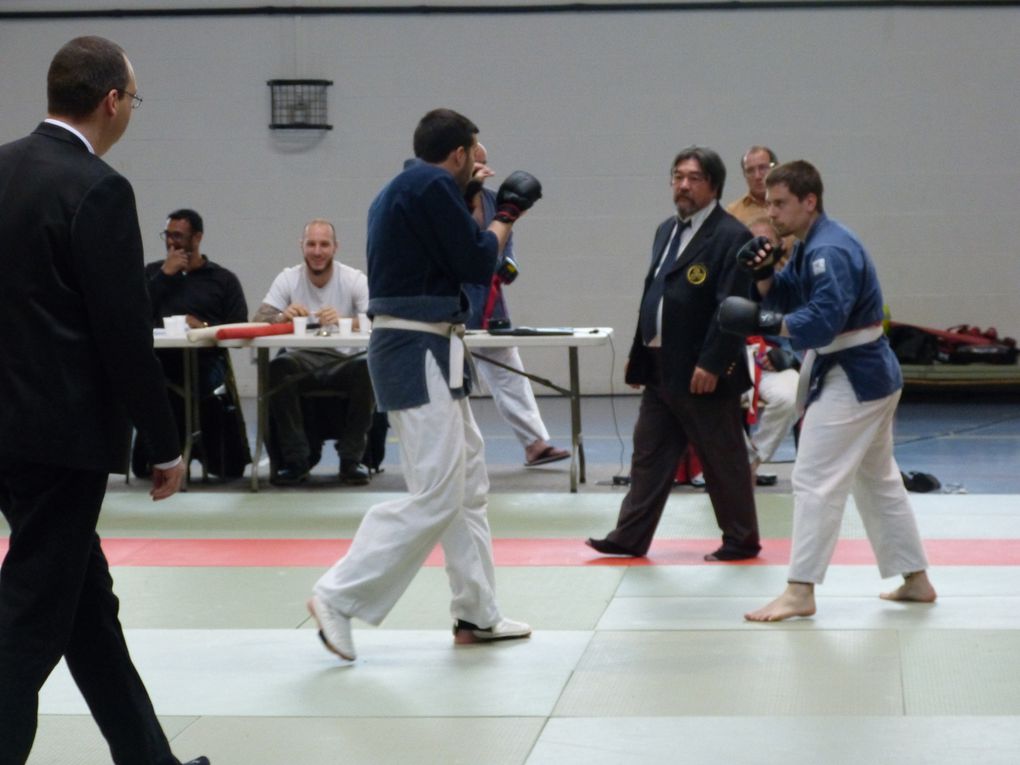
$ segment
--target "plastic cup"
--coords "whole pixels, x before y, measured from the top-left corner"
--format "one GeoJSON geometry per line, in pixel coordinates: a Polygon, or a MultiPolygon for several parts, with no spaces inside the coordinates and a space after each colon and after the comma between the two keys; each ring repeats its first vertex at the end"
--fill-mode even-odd
{"type": "Polygon", "coordinates": [[[187,331],[187,327],[186,316],[182,315],[173,315],[175,316],[164,317],[164,327],[168,335],[179,336],[185,335],[187,331]]]}
{"type": "Polygon", "coordinates": [[[358,313],[359,334],[368,334],[371,330],[371,323],[367,313],[358,313]]]}
{"type": "Polygon", "coordinates": [[[293,334],[298,335],[303,335],[307,333],[308,317],[306,316],[296,316],[292,319],[293,325],[293,334]]]}
{"type": "Polygon", "coordinates": [[[352,333],[353,322],[352,318],[339,318],[339,335],[351,335],[352,333]]]}

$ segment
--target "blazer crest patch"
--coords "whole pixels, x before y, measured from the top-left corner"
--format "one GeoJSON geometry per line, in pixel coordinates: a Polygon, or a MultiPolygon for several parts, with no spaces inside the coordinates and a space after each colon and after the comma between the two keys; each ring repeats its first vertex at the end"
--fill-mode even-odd
{"type": "Polygon", "coordinates": [[[696,286],[700,285],[706,281],[708,274],[706,267],[703,264],[697,263],[692,265],[688,268],[686,276],[689,283],[696,286]]]}

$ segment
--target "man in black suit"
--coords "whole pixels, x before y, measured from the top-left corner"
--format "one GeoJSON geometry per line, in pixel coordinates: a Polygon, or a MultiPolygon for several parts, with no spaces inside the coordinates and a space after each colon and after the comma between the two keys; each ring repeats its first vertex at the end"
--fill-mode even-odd
{"type": "MultiPolygon", "coordinates": [[[[10,527],[9,549],[0,572],[0,765],[20,765],[27,760],[36,732],[39,689],[62,656],[110,747],[114,762],[177,765],[143,684],[130,659],[118,617],[118,603],[96,526],[110,471],[124,465],[132,422],[150,443],[155,461],[151,498],[161,500],[178,491],[184,473],[174,424],[163,389],[161,369],[153,352],[149,305],[143,277],[142,245],[133,193],[130,183],[99,158],[124,134],[137,98],[134,72],[121,47],[101,38],[85,37],[70,41],[53,57],[48,74],[48,117],[30,136],[0,147],[0,402],[0,507],[10,527]]],[[[208,765],[202,756],[190,764],[208,765]]]]}
{"type": "Polygon", "coordinates": [[[634,432],[630,490],[623,500],[616,528],[605,539],[589,539],[586,543],[600,553],[637,556],[646,555],[671,489],[678,461],[690,443],[695,447],[703,465],[708,491],[722,535],[722,546],[704,557],[710,561],[731,561],[756,557],[760,549],[756,512],[744,438],[740,395],[751,386],[743,341],[720,331],[716,318],[719,303],[728,295],[747,295],[749,278],[737,268],[736,252],[751,236],[748,230],[719,205],[725,179],[725,166],[716,152],[702,147],[691,147],[677,154],[671,169],[672,196],[678,213],[658,226],[653,243],[651,267],[645,281],[638,326],[628,360],[626,381],[633,387],[645,386],[634,432]]]}

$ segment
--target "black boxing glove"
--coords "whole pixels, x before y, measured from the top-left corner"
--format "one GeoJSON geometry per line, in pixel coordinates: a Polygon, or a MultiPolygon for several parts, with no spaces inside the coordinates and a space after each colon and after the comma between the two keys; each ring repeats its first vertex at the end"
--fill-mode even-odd
{"type": "Polygon", "coordinates": [[[504,255],[500,264],[496,271],[496,275],[500,282],[505,285],[509,285],[516,279],[520,272],[519,267],[515,260],[508,255],[504,255]]]}
{"type": "Polygon", "coordinates": [[[767,279],[771,277],[774,271],[776,249],[766,236],[758,236],[744,244],[737,253],[738,264],[743,268],[751,272],[752,278],[756,281],[767,279]],[[756,262],[760,250],[766,252],[766,259],[756,262]]]}
{"type": "Polygon", "coordinates": [[[494,219],[504,223],[512,224],[542,196],[541,183],[532,175],[524,171],[514,171],[504,181],[498,190],[496,199],[497,209],[494,219]]]}
{"type": "Polygon", "coordinates": [[[749,299],[735,296],[731,296],[723,300],[719,307],[718,316],[719,325],[724,331],[746,337],[756,335],[780,335],[784,315],[778,312],[762,309],[758,303],[749,299]]]}
{"type": "Polygon", "coordinates": [[[773,371],[779,372],[791,369],[799,371],[800,367],[800,363],[795,354],[785,348],[775,347],[771,347],[766,354],[773,371]]]}

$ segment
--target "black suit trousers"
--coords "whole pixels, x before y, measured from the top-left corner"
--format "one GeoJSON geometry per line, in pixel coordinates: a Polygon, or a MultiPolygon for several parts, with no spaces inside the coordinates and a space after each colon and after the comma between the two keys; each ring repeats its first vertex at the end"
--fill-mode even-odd
{"type": "Polygon", "coordinates": [[[112,578],[95,528],[109,478],[106,473],[7,460],[0,464],[0,507],[11,529],[9,549],[0,572],[0,765],[22,765],[27,759],[36,733],[39,690],[62,656],[109,745],[113,762],[136,765],[178,765],[159,723],[146,690],[130,658],[118,616],[119,603],[112,589],[112,578]]]}
{"type": "Polygon", "coordinates": [[[606,538],[634,554],[643,555],[648,551],[673,485],[678,463],[689,444],[693,444],[702,463],[707,488],[722,537],[723,547],[729,550],[756,553],[761,549],[739,397],[734,395],[701,396],[672,393],[662,385],[647,385],[644,390],[634,432],[630,488],[622,503],[616,528],[606,538]]]}

